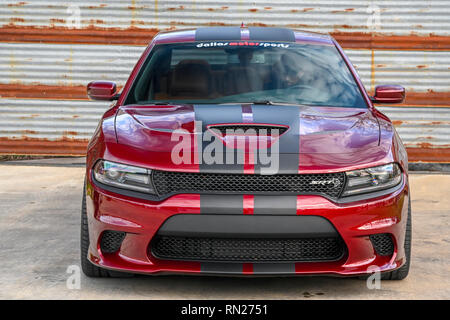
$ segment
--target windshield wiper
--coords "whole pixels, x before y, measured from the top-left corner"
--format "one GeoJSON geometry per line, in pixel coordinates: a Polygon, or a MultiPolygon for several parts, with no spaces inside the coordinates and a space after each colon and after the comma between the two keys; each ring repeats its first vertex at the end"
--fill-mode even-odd
{"type": "Polygon", "coordinates": [[[269,100],[261,100],[257,101],[253,101],[252,104],[259,105],[274,105],[275,103],[273,101],[269,100]]]}
{"type": "Polygon", "coordinates": [[[286,102],[279,101],[265,100],[256,100],[258,101],[249,102],[249,104],[260,105],[288,105],[297,106],[304,106],[303,104],[286,102]]]}

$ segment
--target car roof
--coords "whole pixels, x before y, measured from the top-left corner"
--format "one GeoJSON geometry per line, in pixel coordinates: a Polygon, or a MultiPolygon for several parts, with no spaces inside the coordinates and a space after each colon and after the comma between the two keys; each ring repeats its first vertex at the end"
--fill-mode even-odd
{"type": "Polygon", "coordinates": [[[202,28],[167,31],[158,33],[153,39],[153,43],[157,44],[166,43],[188,42],[199,41],[259,41],[282,42],[307,42],[327,44],[334,44],[331,36],[324,34],[299,30],[295,30],[286,28],[264,27],[200,27],[202,28]]]}

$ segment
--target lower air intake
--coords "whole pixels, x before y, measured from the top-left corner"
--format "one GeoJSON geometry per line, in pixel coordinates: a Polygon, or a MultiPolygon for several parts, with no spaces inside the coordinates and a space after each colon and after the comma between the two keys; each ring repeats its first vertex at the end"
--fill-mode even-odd
{"type": "Polygon", "coordinates": [[[372,235],[371,234],[370,239],[375,250],[378,255],[385,256],[389,256],[393,254],[394,252],[394,244],[392,238],[390,234],[384,233],[386,234],[378,234],[372,235]]]}
{"type": "Polygon", "coordinates": [[[222,238],[181,237],[171,236],[157,236],[152,242],[151,247],[151,251],[154,256],[161,259],[174,260],[204,261],[217,262],[297,262],[320,261],[336,261],[343,257],[345,250],[345,245],[339,237],[327,238],[281,239],[244,239],[222,238]]]}
{"type": "Polygon", "coordinates": [[[108,230],[103,232],[101,239],[100,247],[102,252],[105,253],[114,253],[118,251],[119,250],[123,240],[124,240],[126,234],[125,232],[113,231],[108,230]]]}

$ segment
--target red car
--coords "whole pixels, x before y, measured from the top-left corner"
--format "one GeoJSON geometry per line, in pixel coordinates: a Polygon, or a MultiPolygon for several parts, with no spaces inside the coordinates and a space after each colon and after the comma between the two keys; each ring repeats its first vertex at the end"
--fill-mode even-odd
{"type": "Polygon", "coordinates": [[[406,91],[398,85],[377,86],[373,98],[368,95],[352,65],[337,42],[331,36],[279,28],[241,27],[212,27],[161,33],[154,37],[135,67],[121,93],[117,95],[115,83],[102,81],[91,82],[86,89],[90,98],[98,100],[117,100],[103,116],[88,146],[81,226],[81,261],[84,274],[94,277],[118,276],[132,273],[155,274],[286,275],[316,274],[350,276],[363,276],[379,269],[383,279],[403,279],[408,275],[411,246],[411,218],[407,153],[390,120],[373,107],[373,103],[398,103],[403,101],[406,91]]]}

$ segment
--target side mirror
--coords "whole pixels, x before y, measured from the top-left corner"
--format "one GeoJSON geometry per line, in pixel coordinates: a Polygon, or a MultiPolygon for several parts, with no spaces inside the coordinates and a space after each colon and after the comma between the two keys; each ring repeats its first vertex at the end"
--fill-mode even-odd
{"type": "Polygon", "coordinates": [[[114,82],[102,81],[91,81],[87,86],[87,94],[89,98],[93,100],[97,100],[110,101],[115,100],[118,98],[116,85],[114,82]]]}
{"type": "Polygon", "coordinates": [[[404,101],[405,97],[405,90],[402,86],[396,85],[380,85],[375,87],[375,93],[373,97],[372,98],[372,102],[377,103],[384,103],[388,104],[393,103],[400,103],[404,101]]]}

